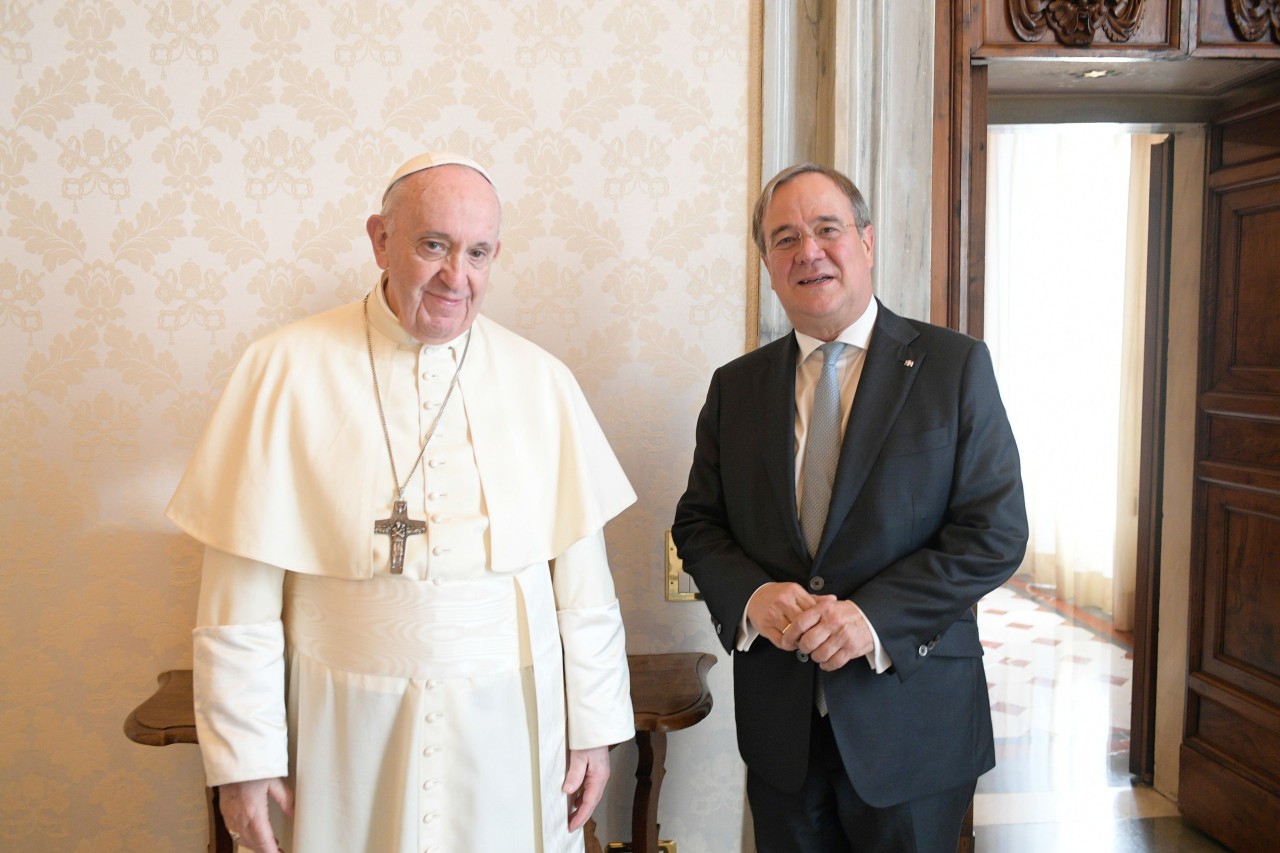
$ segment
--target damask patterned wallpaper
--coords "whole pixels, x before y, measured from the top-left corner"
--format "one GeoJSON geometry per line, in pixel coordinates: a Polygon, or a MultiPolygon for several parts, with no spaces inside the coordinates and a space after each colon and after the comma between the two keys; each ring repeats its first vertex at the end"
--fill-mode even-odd
{"type": "MultiPolygon", "coordinates": [[[[194,747],[141,747],[126,741],[120,725],[165,668],[188,667],[200,552],[161,513],[232,365],[249,340],[282,323],[360,296],[377,280],[363,225],[393,167],[420,150],[445,147],[468,153],[491,169],[504,200],[504,245],[486,304],[487,313],[549,349],[573,367],[641,498],[607,533],[632,652],[717,650],[703,605],[664,603],[661,574],[662,538],[688,470],[694,422],[712,368],[741,352],[744,332],[752,4],[731,0],[203,0],[0,0],[0,371],[0,433],[4,462],[0,541],[0,847],[7,851],[198,851],[204,845],[203,777],[194,747]]],[[[742,772],[733,739],[729,665],[711,670],[716,711],[696,728],[672,735],[661,813],[664,832],[686,853],[738,849],[742,772]]],[[[620,748],[601,839],[625,838],[634,753],[620,748]]]]}

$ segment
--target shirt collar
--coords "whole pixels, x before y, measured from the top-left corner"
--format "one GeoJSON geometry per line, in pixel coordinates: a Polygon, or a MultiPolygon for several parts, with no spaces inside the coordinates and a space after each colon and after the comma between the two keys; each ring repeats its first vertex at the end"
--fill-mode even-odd
{"type": "MultiPolygon", "coordinates": [[[[852,324],[844,329],[836,336],[836,340],[866,351],[878,312],[878,301],[873,297],[861,316],[852,324]]],[[[800,358],[798,363],[803,363],[811,353],[826,342],[795,330],[795,336],[800,348],[800,358]]]]}

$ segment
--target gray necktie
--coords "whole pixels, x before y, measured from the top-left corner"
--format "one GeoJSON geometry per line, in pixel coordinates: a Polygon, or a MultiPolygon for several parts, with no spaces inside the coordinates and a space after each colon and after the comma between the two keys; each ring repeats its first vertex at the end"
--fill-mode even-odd
{"type": "Polygon", "coordinates": [[[816,387],[811,415],[808,426],[802,474],[802,491],[800,513],[801,527],[810,555],[816,554],[826,519],[840,450],[842,413],[840,403],[840,379],[836,368],[844,343],[835,340],[819,347],[824,359],[821,375],[816,387]]]}

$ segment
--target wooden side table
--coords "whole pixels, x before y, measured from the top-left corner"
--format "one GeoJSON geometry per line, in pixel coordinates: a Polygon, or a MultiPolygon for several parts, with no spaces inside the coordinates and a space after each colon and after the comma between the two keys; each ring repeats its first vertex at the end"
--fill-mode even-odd
{"type": "MultiPolygon", "coordinates": [[[[124,725],[124,732],[133,742],[153,746],[165,746],[176,743],[194,744],[198,742],[192,697],[192,670],[171,670],[160,673],[157,679],[159,686],[153,694],[129,714],[124,725]]],[[[206,796],[208,811],[208,853],[234,853],[234,844],[221,816],[217,787],[206,787],[206,796]]]]}
{"type": "Polygon", "coordinates": [[[712,697],[706,682],[706,675],[717,659],[709,653],[671,653],[628,656],[638,751],[630,849],[634,853],[659,853],[657,812],[660,791],[665,772],[667,733],[690,727],[705,718],[712,710],[712,697]]]}
{"type": "MultiPolygon", "coordinates": [[[[632,840],[628,848],[636,853],[658,853],[658,800],[665,771],[666,733],[690,727],[706,717],[712,708],[712,698],[705,676],[717,659],[711,654],[694,652],[628,656],[639,755],[632,813],[632,840]]],[[[176,743],[197,744],[193,704],[191,670],[169,670],[158,675],[159,688],[127,717],[123,731],[134,742],[157,747],[176,743]]],[[[233,853],[233,843],[221,817],[216,788],[207,788],[210,853],[233,853]]],[[[592,820],[586,827],[588,851],[600,851],[592,820]]]]}

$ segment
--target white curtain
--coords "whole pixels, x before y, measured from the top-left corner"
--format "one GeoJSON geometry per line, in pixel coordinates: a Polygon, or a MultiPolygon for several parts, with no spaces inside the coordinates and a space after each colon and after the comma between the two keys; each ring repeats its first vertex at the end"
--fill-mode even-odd
{"type": "Polygon", "coordinates": [[[1079,607],[1094,607],[1110,615],[1117,629],[1132,627],[1136,547],[1137,492],[1144,304],[1149,147],[1153,139],[1106,125],[991,127],[988,137],[987,236],[984,336],[991,348],[1000,384],[1022,455],[1031,537],[1021,575],[1079,607]]]}

